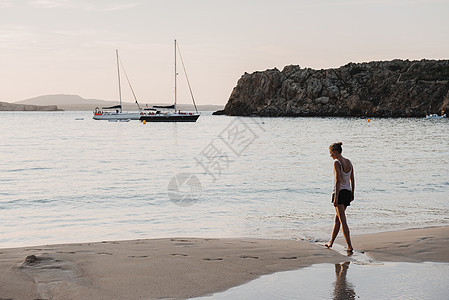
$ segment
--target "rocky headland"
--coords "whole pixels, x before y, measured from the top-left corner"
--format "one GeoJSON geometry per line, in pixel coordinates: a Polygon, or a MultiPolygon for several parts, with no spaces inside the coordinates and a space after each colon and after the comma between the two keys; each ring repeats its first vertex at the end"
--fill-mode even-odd
{"type": "Polygon", "coordinates": [[[449,60],[423,60],[419,61],[399,60],[362,63],[351,63],[336,69],[328,69],[316,70],[308,68],[302,68],[296,65],[286,66],[281,72],[277,68],[250,74],[246,73],[240,78],[229,99],[224,109],[215,113],[237,116],[267,116],[271,117],[294,116],[330,116],[349,117],[353,116],[382,117],[423,117],[427,114],[449,112],[449,60]]]}
{"type": "Polygon", "coordinates": [[[5,102],[0,102],[0,111],[62,111],[62,109],[60,109],[55,105],[49,105],[43,106],[35,105],[17,104],[5,102]]]}

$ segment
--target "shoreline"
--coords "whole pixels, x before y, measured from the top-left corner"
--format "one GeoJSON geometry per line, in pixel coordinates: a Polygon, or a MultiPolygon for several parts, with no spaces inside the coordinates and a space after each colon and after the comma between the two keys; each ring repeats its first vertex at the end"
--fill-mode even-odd
{"type": "MultiPolygon", "coordinates": [[[[385,262],[436,262],[449,263],[449,251],[446,250],[449,245],[449,226],[438,226],[423,228],[414,228],[395,231],[391,231],[351,236],[352,243],[356,245],[356,249],[362,249],[369,256],[377,260],[385,262]]],[[[345,244],[344,239],[339,238],[336,243],[345,244]]]]}
{"type": "MultiPolygon", "coordinates": [[[[171,238],[50,245],[30,247],[0,249],[0,298],[23,299],[49,298],[56,299],[69,299],[177,298],[188,298],[209,295],[246,283],[263,275],[284,271],[293,270],[321,263],[339,263],[352,259],[335,251],[307,241],[224,238],[181,238],[171,238]]],[[[449,226],[405,230],[353,236],[352,238],[356,251],[360,251],[377,260],[387,262],[442,262],[449,263],[449,226]]],[[[344,240],[340,238],[336,243],[344,245],[344,240]]]]}

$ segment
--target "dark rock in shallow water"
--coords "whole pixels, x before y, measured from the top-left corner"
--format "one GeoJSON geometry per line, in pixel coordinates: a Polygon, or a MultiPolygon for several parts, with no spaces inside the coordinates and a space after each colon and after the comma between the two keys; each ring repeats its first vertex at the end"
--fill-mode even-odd
{"type": "Polygon", "coordinates": [[[24,263],[26,264],[30,264],[34,263],[38,261],[38,258],[34,255],[30,255],[26,257],[24,263]]]}
{"type": "Polygon", "coordinates": [[[449,112],[449,60],[428,60],[414,61],[395,60],[389,61],[362,63],[358,64],[350,63],[337,69],[315,70],[307,68],[303,69],[298,66],[287,66],[281,71],[274,69],[250,74],[246,73],[240,78],[229,99],[224,110],[216,113],[237,116],[268,116],[272,117],[293,116],[331,116],[350,117],[354,116],[395,117],[423,117],[427,114],[449,112]]]}

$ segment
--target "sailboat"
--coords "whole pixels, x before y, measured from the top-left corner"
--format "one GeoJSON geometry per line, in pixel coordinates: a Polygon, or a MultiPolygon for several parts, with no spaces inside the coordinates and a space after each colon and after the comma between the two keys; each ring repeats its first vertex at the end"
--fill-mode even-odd
{"type": "Polygon", "coordinates": [[[198,112],[194,99],[193,95],[184,66],[181,55],[181,60],[184,70],[195,109],[196,113],[188,112],[182,112],[177,109],[177,67],[176,63],[177,53],[177,44],[175,39],[174,43],[175,71],[175,83],[174,104],[167,106],[154,106],[150,108],[145,109],[145,112],[141,113],[140,120],[147,122],[196,122],[200,115],[198,112]],[[165,111],[161,110],[164,109],[165,111]]]}
{"type": "MultiPolygon", "coordinates": [[[[141,112],[124,112],[122,109],[121,81],[120,70],[120,62],[117,48],[116,51],[117,66],[118,76],[119,98],[119,105],[108,107],[104,107],[101,109],[97,106],[94,111],[93,119],[98,120],[107,120],[113,122],[119,121],[124,122],[132,120],[139,120],[141,116],[141,112]]],[[[129,84],[134,96],[135,97],[134,92],[130,84],[129,84]]],[[[135,99],[138,106],[139,106],[137,100],[135,99]]],[[[126,71],[125,74],[126,76],[126,71]]]]}

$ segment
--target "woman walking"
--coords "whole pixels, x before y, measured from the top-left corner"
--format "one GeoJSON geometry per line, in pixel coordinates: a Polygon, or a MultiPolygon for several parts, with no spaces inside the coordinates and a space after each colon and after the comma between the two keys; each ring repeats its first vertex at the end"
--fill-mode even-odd
{"type": "Polygon", "coordinates": [[[339,232],[341,226],[342,228],[344,237],[347,244],[346,250],[351,253],[353,249],[351,242],[349,228],[347,224],[345,212],[346,209],[354,199],[355,180],[354,179],[354,170],[351,162],[342,156],[342,142],[330,144],[329,148],[330,156],[334,159],[333,170],[333,187],[332,202],[335,208],[336,212],[334,225],[331,238],[325,246],[331,248],[339,232]]]}

